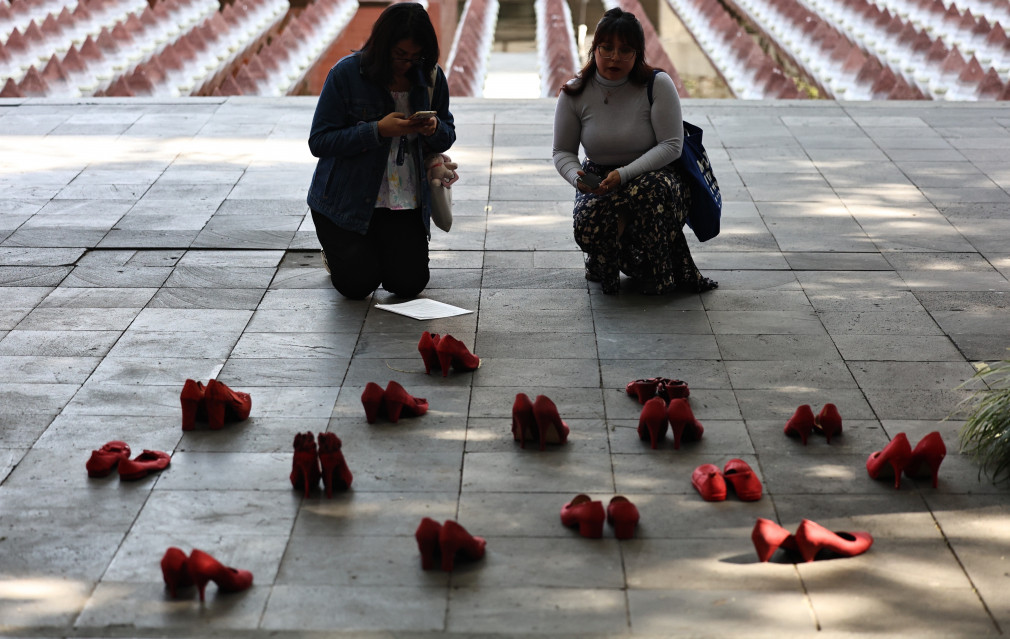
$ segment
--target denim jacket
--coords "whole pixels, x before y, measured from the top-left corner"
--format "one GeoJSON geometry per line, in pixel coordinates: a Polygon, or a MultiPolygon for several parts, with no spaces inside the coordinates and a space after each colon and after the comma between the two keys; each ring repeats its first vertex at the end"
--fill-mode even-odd
{"type": "MultiPolygon", "coordinates": [[[[390,145],[399,139],[381,137],[378,132],[378,121],[396,108],[389,90],[372,82],[362,73],[360,53],[355,53],[342,59],[329,71],[317,104],[308,141],[310,152],[319,159],[308,192],[307,203],[314,210],[324,215],[341,228],[362,234],[367,232],[381,183],[385,179],[390,145]]],[[[417,68],[413,69],[417,76],[408,96],[412,111],[437,110],[438,124],[435,134],[428,137],[417,135],[415,145],[407,155],[417,166],[419,197],[423,221],[430,236],[430,186],[425,178],[423,156],[429,153],[446,151],[455,141],[454,119],[449,110],[448,86],[444,73],[436,66],[435,84],[430,109],[428,87],[431,81],[417,68]]]]}

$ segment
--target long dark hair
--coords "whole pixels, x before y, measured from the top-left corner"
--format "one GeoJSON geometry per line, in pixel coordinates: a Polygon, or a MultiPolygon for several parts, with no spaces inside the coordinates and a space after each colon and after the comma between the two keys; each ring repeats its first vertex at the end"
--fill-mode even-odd
{"type": "MultiPolygon", "coordinates": [[[[431,73],[438,61],[440,54],[436,33],[426,10],[420,4],[413,2],[402,2],[389,5],[380,15],[373,27],[370,36],[361,49],[363,71],[369,79],[382,86],[388,85],[392,79],[392,48],[399,42],[406,39],[411,40],[421,48],[421,55],[424,60],[419,66],[423,74],[421,78],[430,77],[431,73]]],[[[419,77],[411,79],[415,82],[420,81],[419,77]]]]}
{"type": "Polygon", "coordinates": [[[571,96],[581,95],[587,84],[586,80],[593,77],[597,70],[595,52],[597,47],[618,38],[635,50],[635,62],[629,74],[630,81],[640,85],[646,85],[653,74],[654,68],[645,62],[645,35],[641,24],[634,14],[618,8],[614,8],[605,12],[597,25],[586,64],[578,73],[574,82],[567,83],[560,89],[571,96]]]}

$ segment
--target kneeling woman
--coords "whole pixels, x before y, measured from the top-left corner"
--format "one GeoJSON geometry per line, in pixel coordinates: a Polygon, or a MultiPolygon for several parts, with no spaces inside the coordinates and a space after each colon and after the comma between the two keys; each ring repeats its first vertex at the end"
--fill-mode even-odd
{"type": "Polygon", "coordinates": [[[310,153],[319,158],[307,199],[333,286],[347,298],[362,299],[381,286],[397,296],[411,298],[423,291],[429,281],[428,244],[430,221],[430,189],[423,167],[424,154],[445,151],[455,142],[454,120],[449,110],[448,86],[444,74],[436,66],[439,55],[437,37],[427,13],[419,3],[393,3],[382,12],[362,50],[342,59],[330,70],[317,103],[309,139],[310,153]],[[434,116],[411,119],[409,115],[430,110],[435,112],[434,116]]]}
{"type": "Polygon", "coordinates": [[[663,72],[655,75],[651,105],[647,87],[655,72],[644,60],[645,39],[642,26],[634,15],[616,8],[606,12],[597,26],[588,62],[574,79],[563,87],[557,103],[554,126],[553,160],[559,173],[577,188],[574,211],[575,240],[586,255],[586,279],[602,283],[603,293],[614,294],[619,291],[621,270],[639,282],[643,293],[660,294],[676,290],[703,292],[717,287],[718,283],[701,275],[692,258],[683,231],[691,195],[680,170],[672,164],[680,155],[683,144],[683,125],[679,97],[671,77],[663,72]],[[598,185],[578,179],[588,173],[603,178],[598,185]],[[580,143],[588,156],[581,165],[578,156],[580,143]]]}

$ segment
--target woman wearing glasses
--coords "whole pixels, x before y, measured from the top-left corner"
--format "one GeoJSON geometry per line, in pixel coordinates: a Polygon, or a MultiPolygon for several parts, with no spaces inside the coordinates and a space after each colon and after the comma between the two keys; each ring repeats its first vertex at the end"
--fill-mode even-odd
{"type": "Polygon", "coordinates": [[[383,10],[362,49],[339,61],[330,71],[318,99],[309,137],[309,149],[318,160],[309,190],[307,200],[333,286],[345,297],[361,300],[381,286],[397,296],[413,298],[429,283],[428,244],[430,221],[430,188],[422,165],[425,154],[446,151],[456,139],[445,74],[437,67],[439,49],[436,35],[426,10],[418,3],[396,3],[383,10]],[[434,116],[410,118],[419,111],[435,111],[434,116]]]}
{"type": "Polygon", "coordinates": [[[670,75],[655,72],[644,60],[645,36],[641,25],[634,15],[617,8],[607,11],[597,25],[588,62],[576,77],[562,88],[555,113],[553,157],[557,171],[577,189],[573,216],[575,240],[586,255],[586,279],[601,283],[604,294],[619,293],[621,271],[636,280],[642,293],[659,294],[675,291],[703,292],[717,287],[719,283],[702,276],[694,262],[683,232],[690,195],[686,182],[672,163],[680,156],[683,143],[683,126],[679,97],[670,75]],[[580,143],[585,150],[587,158],[580,163],[578,155],[580,143]],[[648,85],[653,80],[653,102],[649,102],[648,85]]]}

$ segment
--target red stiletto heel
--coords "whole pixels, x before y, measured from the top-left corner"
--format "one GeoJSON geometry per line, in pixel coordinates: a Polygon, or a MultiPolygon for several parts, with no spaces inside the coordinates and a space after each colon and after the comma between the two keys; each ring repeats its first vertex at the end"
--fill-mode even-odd
{"type": "Polygon", "coordinates": [[[694,416],[687,399],[681,398],[673,398],[668,405],[668,418],[671,429],[674,434],[674,449],[679,450],[681,441],[689,442],[698,441],[702,438],[704,430],[703,426],[694,416]]]}
{"type": "Polygon", "coordinates": [[[638,430],[638,434],[641,440],[649,440],[652,449],[657,449],[658,443],[665,438],[668,423],[667,406],[664,400],[658,397],[653,397],[645,402],[640,415],[638,430]]]}
{"type": "Polygon", "coordinates": [[[428,403],[426,399],[412,397],[399,383],[390,380],[385,390],[382,401],[387,417],[392,423],[397,423],[402,413],[407,416],[419,416],[425,414],[428,409],[428,403]]]}
{"type": "Polygon", "coordinates": [[[368,382],[361,396],[361,401],[365,411],[366,419],[369,424],[375,423],[378,418],[383,402],[384,391],[382,387],[373,382],[368,382]]]}
{"type": "Polygon", "coordinates": [[[480,359],[471,353],[463,343],[450,335],[443,335],[435,347],[443,377],[447,377],[450,365],[455,371],[473,371],[480,367],[480,359]]]}
{"type": "Polygon", "coordinates": [[[533,410],[533,404],[529,398],[525,393],[518,393],[514,401],[512,411],[512,433],[514,437],[514,441],[519,441],[521,448],[525,449],[525,443],[527,439],[536,440],[538,436],[537,426],[533,410]]]}
{"type": "Polygon", "coordinates": [[[830,444],[832,436],[841,434],[842,430],[842,419],[836,406],[831,403],[827,403],[822,408],[818,415],[814,418],[814,430],[826,436],[826,443],[830,444]]]}
{"type": "Polygon", "coordinates": [[[178,589],[194,585],[188,570],[188,559],[184,551],[176,547],[169,547],[166,551],[161,561],[161,567],[163,574],[163,578],[172,598],[176,598],[178,589]]]}
{"type": "Polygon", "coordinates": [[[207,410],[205,398],[206,390],[202,383],[191,379],[187,379],[181,392],[180,399],[182,410],[182,431],[195,430],[195,421],[207,421],[207,410]]]}
{"type": "Polygon", "coordinates": [[[932,488],[938,488],[938,470],[946,454],[946,448],[941,435],[938,431],[934,431],[923,438],[911,452],[908,462],[904,469],[904,474],[910,478],[917,479],[932,478],[932,488]]]}
{"type": "Polygon", "coordinates": [[[727,487],[725,479],[720,470],[716,465],[708,463],[701,465],[694,470],[692,474],[692,484],[697,491],[705,501],[724,501],[727,496],[727,487]]]}
{"type": "Polygon", "coordinates": [[[907,466],[912,453],[907,437],[904,433],[898,433],[883,450],[872,453],[867,460],[866,464],[867,472],[872,479],[889,479],[893,474],[896,489],[900,488],[900,480],[903,469],[907,466]]]}
{"type": "Polygon", "coordinates": [[[612,498],[607,507],[607,522],[614,527],[615,535],[618,540],[624,540],[634,538],[635,530],[640,518],[640,514],[636,506],[625,497],[619,495],[612,498]]]}
{"type": "Polygon", "coordinates": [[[421,556],[423,570],[433,570],[439,566],[439,556],[440,552],[439,539],[442,526],[431,518],[425,517],[421,521],[415,532],[415,536],[421,556]]]}
{"type": "Polygon", "coordinates": [[[461,552],[468,559],[476,560],[484,557],[486,546],[486,541],[480,537],[473,536],[455,521],[447,520],[443,525],[439,534],[439,546],[441,554],[442,569],[447,572],[451,572],[454,567],[454,562],[457,552],[461,552]]]}
{"type": "Polygon", "coordinates": [[[294,489],[303,491],[304,497],[308,497],[311,489],[317,486],[320,479],[319,459],[317,453],[317,446],[312,432],[296,433],[294,440],[294,450],[293,463],[290,480],[294,489]]]}
{"type": "Polygon", "coordinates": [[[788,551],[796,551],[797,549],[795,537],[784,528],[772,521],[764,518],[758,518],[752,532],[751,537],[760,562],[768,562],[774,554],[780,547],[788,551]]]}
{"type": "Polygon", "coordinates": [[[89,477],[96,478],[108,476],[118,466],[120,462],[128,459],[131,453],[130,448],[125,442],[116,440],[105,443],[99,450],[93,450],[92,455],[86,463],[86,467],[89,477]]]}
{"type": "Polygon", "coordinates": [[[826,550],[844,557],[852,557],[866,552],[873,543],[873,537],[867,532],[833,532],[814,522],[804,519],[801,523],[795,535],[796,544],[802,557],[805,562],[810,562],[814,560],[820,550],[826,550]]]}
{"type": "Polygon", "coordinates": [[[535,399],[533,405],[533,412],[539,434],[540,451],[545,449],[545,443],[560,444],[566,443],[570,430],[566,423],[561,420],[558,410],[554,402],[547,397],[539,394],[535,399]]]}
{"type": "Polygon", "coordinates": [[[723,476],[728,484],[732,486],[738,497],[743,501],[756,501],[761,499],[763,491],[762,485],[753,469],[744,461],[740,459],[730,459],[723,468],[723,476]]]}
{"type": "Polygon", "coordinates": [[[661,378],[649,378],[647,379],[638,379],[628,383],[626,386],[626,393],[630,396],[636,397],[641,405],[647,404],[646,402],[655,397],[657,388],[661,378]]]}
{"type": "Polygon", "coordinates": [[[807,440],[815,425],[815,419],[811,407],[805,404],[798,407],[791,418],[785,423],[784,432],[788,437],[799,437],[804,445],[807,445],[807,440]]]}
{"type": "Polygon", "coordinates": [[[197,586],[201,602],[205,601],[205,588],[208,581],[214,581],[220,591],[229,592],[237,592],[247,589],[252,586],[253,578],[252,573],[246,570],[240,570],[225,566],[212,556],[198,549],[193,549],[188,561],[188,567],[191,579],[197,586]]]}
{"type": "Polygon", "coordinates": [[[161,471],[169,466],[171,457],[167,452],[158,451],[144,450],[141,454],[133,459],[122,459],[118,465],[118,469],[121,480],[136,480],[147,476],[149,473],[161,471]]]}
{"type": "Polygon", "coordinates": [[[318,454],[323,484],[327,498],[332,498],[334,485],[342,490],[348,489],[353,481],[353,476],[347,465],[341,449],[342,443],[335,433],[324,432],[318,434],[318,454]]]}
{"type": "Polygon", "coordinates": [[[423,360],[426,374],[430,374],[432,368],[439,369],[440,364],[437,352],[437,346],[440,340],[440,334],[424,331],[420,339],[418,345],[418,350],[423,360]]]}
{"type": "Polygon", "coordinates": [[[568,527],[578,525],[580,535],[589,538],[602,538],[603,526],[606,516],[602,502],[593,500],[585,494],[579,494],[561,508],[560,515],[562,524],[568,527]]]}
{"type": "Polygon", "coordinates": [[[674,380],[665,378],[661,378],[656,389],[656,396],[668,401],[675,399],[689,397],[690,393],[687,383],[681,380],[674,380]]]}
{"type": "Polygon", "coordinates": [[[242,421],[248,418],[251,410],[251,396],[247,393],[233,390],[223,383],[219,382],[215,379],[210,379],[205,389],[205,398],[209,428],[215,430],[222,428],[225,422],[242,421]]]}

